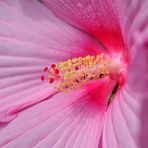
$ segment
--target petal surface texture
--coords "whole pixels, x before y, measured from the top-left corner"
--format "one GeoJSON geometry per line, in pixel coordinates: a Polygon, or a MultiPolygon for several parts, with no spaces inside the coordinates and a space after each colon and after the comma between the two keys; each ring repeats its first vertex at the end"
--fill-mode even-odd
{"type": "Polygon", "coordinates": [[[69,23],[83,30],[84,30],[90,34],[95,37],[105,46],[109,53],[113,52],[119,52],[124,51],[122,50],[126,48],[126,39],[125,37],[127,32],[126,31],[127,26],[126,21],[126,17],[124,16],[128,13],[125,8],[130,4],[127,0],[124,1],[120,0],[76,0],[72,1],[68,0],[57,0],[53,1],[49,0],[42,0],[49,9],[53,11],[56,15],[60,17],[69,23]]]}
{"type": "Polygon", "coordinates": [[[106,115],[103,129],[102,138],[102,144],[103,148],[113,147],[116,148],[147,148],[148,146],[147,140],[148,134],[148,115],[147,117],[148,109],[148,74],[147,76],[148,70],[148,23],[145,22],[148,18],[148,14],[145,13],[148,5],[146,1],[141,8],[140,6],[138,13],[137,11],[137,16],[133,23],[131,32],[129,44],[130,48],[129,54],[130,52],[131,60],[129,66],[128,74],[128,78],[125,87],[118,92],[106,115]]]}
{"type": "Polygon", "coordinates": [[[102,116],[99,112],[100,112],[99,107],[94,104],[90,104],[88,100],[89,95],[82,91],[76,91],[66,95],[60,93],[52,97],[52,99],[47,99],[47,100],[25,110],[19,113],[18,117],[12,121],[8,125],[1,129],[0,133],[1,139],[0,137],[0,142],[1,146],[6,147],[13,147],[17,148],[21,145],[22,148],[31,147],[40,147],[38,148],[47,147],[53,147],[57,148],[62,147],[68,147],[66,148],[73,147],[97,147],[99,139],[101,126],[101,122],[102,116]]]}
{"type": "Polygon", "coordinates": [[[148,126],[147,110],[148,102],[148,78],[147,74],[148,70],[147,64],[148,62],[147,23],[143,20],[147,20],[147,16],[143,15],[147,4],[142,5],[144,1],[112,0],[80,0],[76,1],[66,0],[40,0],[49,8],[47,8],[40,2],[36,0],[0,0],[0,13],[0,74],[0,147],[9,148],[24,148],[36,147],[41,148],[99,148],[121,148],[147,148],[148,126]],[[81,89],[77,89],[66,94],[56,92],[49,84],[41,83],[40,78],[41,72],[44,67],[57,62],[80,56],[91,55],[97,54],[101,52],[114,53],[123,53],[128,47],[131,58],[129,69],[128,78],[125,86],[117,92],[113,102],[106,112],[107,99],[116,83],[107,78],[95,83],[90,83],[81,89]]]}
{"type": "Polygon", "coordinates": [[[98,43],[87,35],[75,29],[64,23],[58,19],[46,8],[39,2],[37,2],[34,0],[30,2],[22,0],[21,1],[17,0],[12,1],[10,0],[0,1],[0,5],[2,6],[0,10],[0,60],[1,58],[0,67],[0,109],[0,122],[7,122],[11,120],[17,116],[17,112],[30,106],[36,103],[46,99],[56,93],[49,84],[45,84],[40,81],[40,77],[42,70],[44,66],[48,66],[53,63],[66,60],[74,57],[91,54],[95,54],[103,50],[98,43]]]}
{"type": "Polygon", "coordinates": [[[8,0],[4,1],[0,1],[1,8],[0,11],[0,70],[1,71],[0,76],[0,147],[9,148],[20,148],[33,147],[47,148],[52,147],[58,148],[61,147],[68,147],[97,148],[102,128],[103,114],[106,108],[107,101],[103,98],[107,98],[115,83],[104,79],[100,82],[88,85],[82,89],[71,92],[67,94],[61,93],[57,93],[49,84],[45,84],[40,81],[41,72],[44,66],[48,66],[53,63],[66,60],[74,57],[98,54],[100,52],[105,51],[99,43],[89,35],[63,22],[57,18],[42,4],[38,1],[34,0],[31,1],[27,0],[8,0]],[[98,94],[98,89],[103,89],[102,93],[98,94]],[[107,90],[105,89],[107,86],[109,86],[107,90]]]}

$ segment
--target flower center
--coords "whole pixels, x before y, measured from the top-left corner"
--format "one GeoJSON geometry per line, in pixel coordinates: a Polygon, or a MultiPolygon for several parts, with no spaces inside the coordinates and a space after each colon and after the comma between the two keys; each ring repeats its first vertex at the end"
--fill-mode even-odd
{"type": "Polygon", "coordinates": [[[47,79],[49,83],[52,83],[55,88],[59,91],[62,91],[67,92],[68,90],[72,90],[83,86],[88,82],[93,80],[97,80],[103,78],[107,76],[111,76],[112,78],[116,79],[117,76],[121,68],[119,63],[114,61],[107,57],[105,57],[103,53],[100,54],[95,56],[91,56],[89,55],[85,57],[80,57],[72,59],[68,59],[67,61],[56,63],[58,64],[53,64],[49,67],[45,67],[44,70],[44,72],[48,75],[45,77],[46,76],[41,76],[41,80],[43,81],[46,79],[47,79]]]}

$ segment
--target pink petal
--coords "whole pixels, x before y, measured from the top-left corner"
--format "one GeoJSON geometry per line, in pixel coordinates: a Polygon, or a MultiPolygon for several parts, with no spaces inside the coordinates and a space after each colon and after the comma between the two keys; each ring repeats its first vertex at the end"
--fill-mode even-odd
{"type": "Polygon", "coordinates": [[[135,99],[130,96],[126,90],[124,90],[124,93],[120,92],[114,100],[114,102],[110,107],[106,115],[106,118],[103,130],[103,146],[104,148],[108,148],[111,144],[114,148],[122,147],[129,148],[135,148],[139,146],[138,136],[140,132],[140,119],[139,121],[140,115],[140,109],[139,111],[140,105],[135,99]]]}
{"type": "Polygon", "coordinates": [[[95,54],[102,50],[100,45],[96,41],[92,39],[87,35],[81,32],[66,24],[58,19],[46,8],[39,2],[35,0],[30,1],[22,0],[14,0],[13,2],[10,0],[6,0],[4,1],[0,1],[1,8],[0,11],[0,60],[1,58],[0,67],[0,90],[0,122],[7,122],[11,120],[16,117],[18,111],[22,110],[36,103],[41,101],[54,94],[55,92],[50,85],[42,83],[40,80],[40,77],[43,67],[48,66],[53,63],[60,61],[66,60],[70,58],[82,55],[95,54]]]}
{"type": "Polygon", "coordinates": [[[138,1],[132,0],[134,1],[130,1],[129,10],[127,14],[127,21],[128,23],[126,29],[129,30],[128,36],[129,48],[130,49],[131,49],[133,45],[134,47],[137,43],[139,44],[143,39],[142,37],[141,39],[141,34],[143,37],[144,33],[145,35],[147,34],[145,30],[146,28],[147,30],[148,21],[147,23],[148,16],[146,12],[147,7],[148,5],[148,1],[146,0],[138,1]]]}
{"type": "Polygon", "coordinates": [[[12,121],[7,125],[0,130],[0,146],[7,147],[18,147],[20,144],[22,148],[31,147],[35,146],[36,147],[56,147],[56,148],[64,146],[68,148],[71,147],[76,148],[74,147],[91,148],[89,147],[97,148],[99,143],[101,131],[102,131],[103,115],[106,110],[107,104],[107,99],[115,84],[115,82],[110,80],[109,78],[105,78],[97,82],[91,82],[81,89],[77,89],[66,94],[58,93],[53,95],[48,99],[19,112],[18,116],[12,121]]]}
{"type": "Polygon", "coordinates": [[[55,1],[47,0],[42,0],[49,9],[53,11],[56,15],[67,21],[69,23],[81,29],[86,31],[96,37],[97,37],[97,39],[101,41],[108,50],[108,52],[114,51],[118,52],[123,50],[127,48],[126,41],[127,34],[126,30],[127,22],[126,24],[127,18],[125,17],[127,13],[127,8],[129,4],[129,1],[125,0],[126,1],[118,0],[113,1],[107,0],[84,0],[78,1],[80,0],[74,1],[54,0],[55,1]]]}
{"type": "MultiPolygon", "coordinates": [[[[12,121],[8,125],[1,129],[0,136],[0,146],[9,147],[17,147],[21,145],[21,148],[32,147],[34,146],[39,147],[56,147],[56,148],[64,146],[68,148],[71,147],[78,147],[80,146],[86,148],[91,148],[89,147],[97,148],[101,131],[102,121],[102,112],[99,107],[96,103],[90,102],[89,95],[87,95],[85,89],[74,91],[67,94],[60,93],[53,96],[52,99],[48,99],[23,111],[19,113],[18,117],[12,121]]],[[[89,93],[93,90],[91,89],[88,93],[89,93]]]]}
{"type": "MultiPolygon", "coordinates": [[[[148,64],[148,39],[148,29],[147,24],[142,30],[138,28],[134,34],[132,35],[135,39],[132,50],[131,48],[132,53],[131,57],[132,59],[129,68],[128,72],[129,71],[127,83],[125,87],[122,91],[117,94],[115,99],[108,112],[106,115],[104,128],[103,131],[103,147],[107,148],[111,145],[115,148],[123,147],[124,148],[147,148],[148,146],[147,138],[148,136],[148,115],[147,117],[148,109],[148,64]]],[[[148,20],[148,16],[147,14],[147,18],[148,20]]]]}

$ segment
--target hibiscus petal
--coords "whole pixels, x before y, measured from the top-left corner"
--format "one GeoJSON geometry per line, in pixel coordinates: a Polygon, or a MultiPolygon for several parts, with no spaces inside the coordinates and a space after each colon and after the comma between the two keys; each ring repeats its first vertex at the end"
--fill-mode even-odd
{"type": "Polygon", "coordinates": [[[116,148],[117,148],[121,146],[124,148],[138,148],[138,138],[137,136],[140,130],[140,123],[139,121],[140,115],[138,115],[138,110],[140,106],[139,106],[138,102],[137,102],[124,90],[123,94],[118,94],[118,98],[117,96],[114,100],[113,106],[112,104],[106,116],[106,120],[103,131],[103,147],[107,148],[111,145],[115,146],[113,147],[116,148]],[[133,110],[132,106],[133,104],[134,108],[133,110]],[[128,101],[126,100],[129,99],[128,101]]]}
{"type": "Polygon", "coordinates": [[[117,148],[121,146],[124,148],[147,148],[148,146],[147,138],[148,136],[148,115],[147,117],[148,109],[148,74],[147,76],[148,70],[148,64],[147,66],[148,61],[147,38],[148,38],[147,34],[147,27],[146,25],[142,32],[138,30],[139,34],[139,38],[137,38],[132,50],[133,51],[131,56],[132,60],[129,69],[127,84],[126,85],[121,92],[119,92],[115,98],[113,103],[110,108],[105,120],[106,120],[104,127],[103,134],[103,145],[105,148],[108,147],[113,144],[113,148],[117,148]]]}
{"type": "Polygon", "coordinates": [[[35,146],[38,147],[53,147],[57,148],[62,147],[86,147],[91,148],[89,147],[97,148],[100,134],[101,132],[102,114],[98,105],[89,101],[89,96],[86,92],[84,88],[80,90],[74,91],[64,95],[61,93],[57,94],[51,99],[46,100],[31,107],[19,113],[18,117],[5,127],[1,129],[0,136],[0,146],[7,147],[17,147],[21,145],[22,148],[31,147],[35,146]]]}
{"type": "Polygon", "coordinates": [[[54,95],[55,92],[50,85],[41,83],[40,78],[41,72],[44,66],[48,66],[53,63],[61,61],[74,57],[78,56],[91,54],[95,54],[101,51],[101,47],[96,41],[92,39],[87,35],[82,32],[77,30],[61,21],[55,17],[52,13],[39,2],[35,0],[30,1],[22,0],[14,0],[13,2],[10,0],[0,1],[1,8],[0,11],[0,57],[1,61],[0,66],[0,90],[0,122],[7,122],[11,120],[16,117],[17,112],[30,106],[45,99],[51,95],[54,95]]]}
{"type": "Polygon", "coordinates": [[[88,0],[82,1],[78,0],[74,1],[56,0],[53,1],[49,0],[42,0],[49,9],[53,11],[56,15],[67,21],[69,23],[81,29],[86,31],[99,39],[104,45],[108,50],[108,52],[116,51],[117,52],[122,51],[122,50],[127,48],[126,45],[126,34],[125,29],[127,24],[126,23],[127,19],[125,19],[125,16],[127,12],[127,7],[129,3],[128,1],[116,0],[112,1],[108,0],[88,0]]]}
{"type": "MultiPolygon", "coordinates": [[[[147,16],[146,10],[148,6],[148,2],[147,0],[137,1],[133,0],[130,5],[128,13],[127,12],[127,17],[125,17],[129,20],[126,20],[130,23],[128,23],[126,28],[128,31],[128,35],[129,49],[133,48],[134,45],[138,43],[139,44],[143,39],[142,37],[141,39],[141,34],[147,34],[145,30],[146,29],[147,29],[148,24],[147,20],[148,18],[148,14],[147,16]]],[[[145,39],[147,39],[146,37],[145,39]]]]}

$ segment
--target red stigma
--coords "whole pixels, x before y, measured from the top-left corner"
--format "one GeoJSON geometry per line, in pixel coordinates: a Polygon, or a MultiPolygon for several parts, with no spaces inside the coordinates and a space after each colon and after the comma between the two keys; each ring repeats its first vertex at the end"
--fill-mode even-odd
{"type": "Polygon", "coordinates": [[[52,79],[51,77],[49,80],[49,83],[53,83],[54,81],[53,77],[52,79]]]}
{"type": "Polygon", "coordinates": [[[41,80],[44,81],[45,77],[44,79],[44,76],[41,76],[41,80]]]}
{"type": "Polygon", "coordinates": [[[79,80],[76,79],[76,82],[79,83],[79,80]]]}
{"type": "Polygon", "coordinates": [[[52,64],[51,67],[52,68],[54,69],[56,66],[55,64],[52,64]]]}
{"type": "Polygon", "coordinates": [[[79,70],[79,67],[77,66],[76,65],[75,70],[79,70]]]}
{"type": "Polygon", "coordinates": [[[43,71],[46,72],[48,71],[48,67],[45,67],[43,71]]]}
{"type": "Polygon", "coordinates": [[[59,70],[57,69],[55,69],[55,74],[59,74],[59,70]]]}

